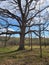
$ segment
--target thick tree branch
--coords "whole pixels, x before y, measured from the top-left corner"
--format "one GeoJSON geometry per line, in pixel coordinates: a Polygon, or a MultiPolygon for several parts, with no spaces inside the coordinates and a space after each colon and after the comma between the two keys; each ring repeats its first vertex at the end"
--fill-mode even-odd
{"type": "Polygon", "coordinates": [[[0,8],[0,14],[2,14],[9,16],[11,18],[13,18],[17,20],[20,25],[21,25],[21,18],[19,16],[15,15],[9,11],[10,10],[0,8]],[[9,15],[7,15],[7,14],[8,14],[9,15]]]}
{"type": "Polygon", "coordinates": [[[22,15],[23,15],[23,12],[21,4],[21,0],[17,0],[19,9],[22,15]]]}
{"type": "Polygon", "coordinates": [[[12,34],[20,34],[20,32],[15,32],[17,31],[14,32],[10,31],[8,32],[1,32],[0,35],[7,34],[7,35],[12,34]]]}

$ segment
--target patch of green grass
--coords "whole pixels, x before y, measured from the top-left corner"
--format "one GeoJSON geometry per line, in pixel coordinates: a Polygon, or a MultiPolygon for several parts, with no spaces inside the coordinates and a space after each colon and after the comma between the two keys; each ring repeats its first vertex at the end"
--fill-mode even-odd
{"type": "MultiPolygon", "coordinates": [[[[42,49],[44,50],[42,52],[43,56],[44,57],[40,58],[40,52],[39,54],[40,50],[39,52],[40,48],[39,46],[33,46],[33,50],[31,51],[30,52],[30,47],[29,46],[25,46],[26,50],[20,51],[16,51],[12,53],[5,54],[0,54],[0,64],[2,65],[6,64],[4,65],[46,65],[47,62],[48,65],[49,61],[49,47],[48,46],[46,47],[43,46],[42,49]],[[45,60],[46,57],[46,61],[45,60]]],[[[17,46],[10,47],[12,46],[8,47],[6,47],[6,49],[5,47],[6,51],[4,49],[3,51],[4,47],[3,49],[2,47],[2,51],[0,48],[1,51],[2,53],[5,52],[3,53],[15,50],[19,47],[17,46]],[[7,49],[7,48],[8,48],[9,49],[7,49]]]]}
{"type": "Polygon", "coordinates": [[[7,47],[1,47],[0,49],[0,53],[4,53],[13,51],[18,49],[18,46],[11,46],[7,47]]]}

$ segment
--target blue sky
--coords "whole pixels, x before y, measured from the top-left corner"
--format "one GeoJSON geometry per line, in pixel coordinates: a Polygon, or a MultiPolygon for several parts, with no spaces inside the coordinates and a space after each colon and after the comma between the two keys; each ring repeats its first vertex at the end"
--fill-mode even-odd
{"type": "MultiPolygon", "coordinates": [[[[12,10],[13,7],[12,6],[10,6],[10,4],[7,2],[8,0],[7,1],[3,1],[0,5],[1,8],[6,8],[6,9],[9,9],[9,11],[10,11],[15,14],[15,12],[16,10],[12,10]],[[6,4],[6,5],[5,5],[6,4]]],[[[49,0],[41,0],[38,2],[38,5],[40,3],[41,4],[40,7],[42,8],[42,7],[45,7],[46,6],[49,5],[49,0]]],[[[19,24],[17,22],[15,19],[11,19],[11,18],[6,19],[9,21],[9,23],[12,23],[12,24],[19,24]]],[[[16,31],[15,30],[21,30],[15,27],[11,27],[10,25],[9,29],[16,31]]],[[[46,37],[49,37],[48,35],[49,35],[49,33],[48,32],[45,32],[46,37]]],[[[38,28],[37,27],[33,27],[33,29],[36,29],[37,30],[38,28]]],[[[32,33],[33,37],[36,37],[36,35],[34,35],[34,33],[32,33]]],[[[19,35],[12,35],[17,37],[19,37],[19,35]]],[[[37,5],[36,9],[38,9],[39,8],[39,6],[37,5]]],[[[42,13],[42,15],[45,14],[45,12],[46,10],[42,13]]],[[[22,1],[22,4],[26,5],[24,3],[24,1],[22,1]]],[[[17,12],[16,13],[19,16],[21,15],[17,12]]],[[[3,20],[0,20],[0,23],[3,22],[3,20]]],[[[49,11],[49,8],[47,10],[49,11]]],[[[15,6],[14,4],[13,6],[15,6]]],[[[27,34],[26,36],[28,36],[27,34]]],[[[37,20],[39,20],[37,19],[37,20]]],[[[48,28],[49,29],[49,27],[48,28]]],[[[9,0],[10,1],[10,0],[9,0]]],[[[12,1],[12,0],[11,0],[12,1]]],[[[4,23],[5,24],[5,23],[4,23]]]]}

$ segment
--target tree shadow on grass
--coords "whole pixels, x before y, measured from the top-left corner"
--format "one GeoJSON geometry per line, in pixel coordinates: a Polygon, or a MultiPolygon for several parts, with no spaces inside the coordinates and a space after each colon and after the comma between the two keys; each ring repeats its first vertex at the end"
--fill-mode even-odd
{"type": "Polygon", "coordinates": [[[25,53],[30,51],[32,50],[25,50],[17,51],[19,50],[15,50],[13,51],[2,53],[0,53],[0,55],[3,55],[15,53],[17,54],[20,53],[18,54],[25,53]]]}

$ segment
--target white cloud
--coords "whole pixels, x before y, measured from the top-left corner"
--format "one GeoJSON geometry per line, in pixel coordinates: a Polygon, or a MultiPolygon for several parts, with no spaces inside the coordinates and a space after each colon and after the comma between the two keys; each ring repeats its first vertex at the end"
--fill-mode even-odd
{"type": "Polygon", "coordinates": [[[49,12],[49,8],[47,8],[47,12],[49,12]]]}
{"type": "Polygon", "coordinates": [[[49,30],[49,26],[45,29],[49,30]]]}
{"type": "Polygon", "coordinates": [[[8,28],[9,31],[15,31],[11,28],[8,28]]]}
{"type": "MultiPolygon", "coordinates": [[[[5,28],[1,28],[3,29],[0,29],[0,33],[5,32],[7,31],[5,28]]],[[[11,31],[15,31],[11,28],[8,28],[8,31],[11,31]]],[[[1,36],[6,36],[6,34],[2,34],[4,35],[0,35],[1,36]]],[[[7,36],[9,36],[8,34],[7,36]]]]}
{"type": "MultiPolygon", "coordinates": [[[[0,34],[2,32],[6,32],[7,30],[5,28],[1,28],[0,30],[0,34]]],[[[8,31],[15,31],[11,28],[8,28],[8,31]]]]}
{"type": "Polygon", "coordinates": [[[49,0],[39,0],[37,4],[36,9],[39,10],[39,3],[40,5],[40,9],[44,8],[44,7],[49,5],[49,0]]]}
{"type": "MultiPolygon", "coordinates": [[[[16,8],[14,9],[12,8],[17,6],[18,5],[12,4],[9,2],[14,0],[7,0],[2,2],[1,1],[0,6],[1,8],[5,8],[9,10],[13,13],[16,13],[16,8]]],[[[38,2],[36,8],[37,9],[39,9],[39,2],[41,7],[42,8],[49,4],[49,0],[38,0],[38,2]]],[[[25,0],[21,0],[22,6],[24,10],[25,3],[25,0]]],[[[30,8],[33,7],[33,3],[35,4],[35,1],[33,1],[33,2],[30,8]]],[[[17,12],[18,14],[18,11],[17,12]]]]}
{"type": "Polygon", "coordinates": [[[39,0],[37,4],[39,5],[40,3],[40,5],[44,3],[46,1],[44,0],[39,0]]]}
{"type": "Polygon", "coordinates": [[[0,3],[0,8],[7,9],[11,12],[15,14],[16,10],[16,6],[18,6],[9,2],[11,1],[7,0],[0,3]],[[15,8],[15,9],[14,10],[14,8],[15,8]]]}

